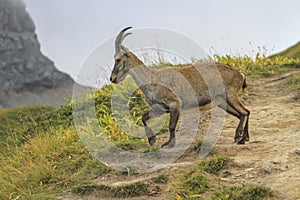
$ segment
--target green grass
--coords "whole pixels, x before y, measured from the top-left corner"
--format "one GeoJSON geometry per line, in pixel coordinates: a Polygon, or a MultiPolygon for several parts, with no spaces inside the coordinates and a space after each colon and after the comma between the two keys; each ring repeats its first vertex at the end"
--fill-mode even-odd
{"type": "Polygon", "coordinates": [[[200,166],[198,167],[208,173],[213,174],[217,174],[222,170],[227,168],[230,161],[230,158],[229,158],[225,156],[215,156],[210,158],[201,160],[198,165],[200,166]]]}
{"type": "Polygon", "coordinates": [[[244,57],[239,56],[235,57],[229,56],[231,55],[221,56],[216,55],[211,59],[214,61],[220,62],[228,64],[232,66],[236,69],[250,77],[268,77],[286,72],[287,71],[291,68],[293,67],[298,68],[300,67],[300,58],[292,58],[284,57],[280,56],[268,57],[258,54],[257,54],[255,58],[252,58],[248,56],[242,56],[244,57]]]}
{"type": "Polygon", "coordinates": [[[187,171],[181,178],[179,182],[175,185],[175,187],[177,191],[177,196],[178,196],[182,199],[193,199],[201,197],[201,193],[202,194],[209,190],[213,188],[213,185],[206,176],[205,173],[206,172],[215,174],[226,167],[230,159],[224,156],[216,156],[218,157],[213,157],[203,160],[200,161],[197,167],[196,167],[191,170],[187,171]]]}
{"type": "MultiPolygon", "coordinates": [[[[36,106],[3,110],[0,111],[0,199],[53,199],[55,194],[68,191],[77,186],[78,193],[87,193],[100,186],[91,185],[86,183],[104,174],[113,172],[108,167],[91,157],[83,145],[73,124],[72,107],[73,101],[57,109],[44,106],[36,106]]],[[[95,118],[105,136],[120,148],[131,151],[141,151],[145,156],[158,158],[164,156],[156,147],[145,150],[147,140],[130,135],[131,127],[140,127],[144,135],[141,119],[142,114],[149,108],[141,92],[131,80],[127,80],[120,85],[108,85],[81,99],[75,100],[85,112],[85,100],[92,98],[95,102],[96,114],[95,118]],[[128,107],[118,112],[111,110],[112,96],[128,107]],[[119,124],[120,122],[126,125],[126,131],[119,124]],[[130,97],[126,96],[126,92],[131,92],[130,97]]],[[[188,172],[175,185],[179,196],[186,199],[195,198],[210,190],[218,191],[215,195],[247,195],[254,195],[264,194],[264,190],[255,187],[245,186],[240,186],[239,192],[233,187],[218,189],[208,176],[217,176],[221,170],[226,169],[230,161],[227,157],[219,156],[202,160],[196,168],[188,172]]],[[[272,76],[287,71],[292,67],[299,67],[300,60],[283,57],[275,57],[269,58],[259,55],[254,59],[247,57],[216,56],[211,60],[227,63],[249,76],[256,77],[272,76]]],[[[135,185],[110,189],[117,197],[135,196],[146,193],[147,183],[142,182],[135,185]]],[[[160,125],[165,118],[159,118],[149,122],[153,128],[160,127],[155,133],[161,133],[167,131],[167,123],[160,125]]],[[[300,89],[300,80],[299,74],[295,74],[286,80],[292,89],[300,89]]],[[[169,175],[162,175],[152,180],[154,185],[169,182],[169,175]]],[[[126,166],[123,171],[126,175],[136,173],[135,166],[126,166]]],[[[210,144],[205,144],[202,150],[210,149],[210,144]]],[[[102,147],[96,142],[94,147],[102,147]]],[[[163,66],[155,66],[159,69],[163,66]]]]}
{"type": "Polygon", "coordinates": [[[230,160],[228,157],[222,156],[215,156],[205,159],[201,160],[198,165],[198,166],[189,171],[185,173],[177,185],[177,190],[179,190],[178,194],[184,199],[188,199],[192,196],[199,194],[199,195],[210,189],[212,184],[210,184],[208,179],[206,177],[204,172],[210,173],[213,174],[218,174],[219,172],[227,167],[230,160]]]}
{"type": "Polygon", "coordinates": [[[295,74],[290,77],[286,79],[286,83],[290,85],[290,89],[295,90],[300,90],[300,73],[296,73],[298,74],[295,74]]]}
{"type": "Polygon", "coordinates": [[[211,195],[211,197],[207,199],[210,200],[260,200],[269,199],[273,197],[273,195],[272,191],[268,188],[262,186],[250,185],[233,185],[235,186],[225,187],[221,187],[220,190],[211,195]]]}
{"type": "Polygon", "coordinates": [[[96,190],[103,190],[107,191],[111,189],[110,188],[106,186],[102,185],[100,185],[90,182],[85,182],[86,181],[79,183],[79,184],[72,187],[71,190],[74,194],[86,195],[91,193],[96,190]]]}
{"type": "Polygon", "coordinates": [[[170,175],[165,173],[163,174],[162,174],[157,177],[152,178],[152,181],[157,184],[163,184],[168,182],[169,180],[170,175]]]}
{"type": "Polygon", "coordinates": [[[143,182],[138,182],[131,184],[127,185],[119,186],[111,189],[114,194],[114,196],[119,198],[122,197],[132,197],[139,196],[147,194],[148,190],[147,184],[146,184],[143,182]]]}
{"type": "Polygon", "coordinates": [[[180,200],[195,199],[220,200],[258,200],[269,199],[273,197],[273,193],[269,188],[262,186],[246,184],[244,185],[236,185],[226,186],[220,185],[220,183],[215,181],[218,174],[221,170],[226,169],[230,161],[229,157],[221,156],[214,156],[207,159],[203,160],[199,162],[198,166],[186,172],[181,178],[178,183],[175,184],[176,195],[176,199],[180,200]],[[205,172],[211,174],[210,176],[206,176],[205,172]],[[209,195],[205,192],[212,191],[209,195]]]}
{"type": "Polygon", "coordinates": [[[33,106],[31,107],[26,107],[3,110],[0,113],[0,152],[5,151],[12,146],[17,146],[23,143],[28,140],[32,137],[34,137],[34,133],[28,130],[34,128],[38,126],[39,121],[43,121],[47,119],[49,113],[53,112],[54,108],[43,106],[33,106]]]}
{"type": "Polygon", "coordinates": [[[85,180],[94,178],[102,174],[110,172],[109,168],[97,161],[89,155],[79,140],[76,132],[72,126],[68,129],[53,132],[41,133],[22,145],[13,148],[13,153],[1,154],[0,159],[1,166],[0,171],[0,199],[9,199],[10,196],[18,197],[19,196],[23,199],[31,199],[33,194],[34,195],[42,193],[47,194],[53,194],[67,190],[73,185],[85,180]]]}
{"type": "Polygon", "coordinates": [[[125,140],[118,141],[116,142],[116,146],[122,149],[127,151],[132,150],[136,150],[143,145],[147,143],[145,141],[138,138],[130,138],[130,139],[123,141],[125,140]]]}
{"type": "Polygon", "coordinates": [[[99,184],[101,185],[91,182],[84,182],[80,183],[77,185],[73,186],[71,191],[76,194],[84,195],[89,194],[97,190],[98,191],[104,191],[106,192],[108,196],[120,198],[124,198],[135,197],[139,196],[146,195],[150,192],[149,189],[154,187],[157,189],[155,190],[160,190],[160,185],[165,184],[169,181],[169,174],[164,173],[156,177],[152,178],[148,180],[135,182],[133,183],[115,186],[111,185],[105,185],[99,184]]]}
{"type": "Polygon", "coordinates": [[[177,195],[179,196],[183,199],[192,199],[193,197],[197,197],[210,189],[211,186],[210,185],[209,181],[201,172],[201,171],[194,169],[194,170],[187,172],[180,180],[180,182],[176,184],[177,195]]]}
{"type": "Polygon", "coordinates": [[[135,149],[141,145],[145,144],[145,141],[141,140],[129,135],[126,131],[122,130],[123,127],[120,127],[120,123],[130,130],[130,127],[138,126],[142,127],[141,120],[141,115],[148,109],[148,105],[143,97],[142,93],[136,90],[137,85],[131,80],[126,80],[119,86],[113,85],[109,85],[95,92],[95,103],[97,115],[101,129],[106,136],[112,141],[116,143],[118,147],[123,148],[126,150],[130,150],[135,149]],[[113,113],[111,109],[111,102],[116,100],[117,99],[115,106],[116,107],[122,108],[113,113]],[[128,98],[128,93],[135,92],[128,98]],[[122,106],[128,106],[124,108],[122,106]]]}
{"type": "Polygon", "coordinates": [[[84,195],[89,194],[96,190],[100,190],[108,192],[111,196],[119,198],[123,198],[134,197],[138,196],[145,195],[148,193],[148,184],[144,182],[140,181],[135,183],[125,185],[117,186],[109,186],[94,184],[96,183],[86,182],[82,183],[73,187],[72,188],[72,192],[76,194],[84,195]]]}
{"type": "Polygon", "coordinates": [[[292,58],[296,59],[296,58],[300,59],[300,42],[296,43],[296,44],[281,52],[272,56],[271,57],[271,58],[277,56],[292,58]]]}
{"type": "MultiPolygon", "coordinates": [[[[110,169],[90,156],[81,142],[73,125],[72,106],[72,102],[57,109],[56,110],[50,107],[38,106],[19,108],[0,111],[0,132],[1,144],[0,151],[3,152],[0,156],[0,162],[1,166],[0,173],[0,199],[7,199],[11,197],[25,199],[32,199],[36,195],[49,195],[68,190],[73,186],[78,184],[86,180],[91,180],[105,173],[109,173],[110,169]]],[[[138,149],[141,145],[145,145],[147,141],[142,139],[133,137],[122,131],[115,120],[112,112],[110,108],[112,92],[115,86],[109,85],[99,90],[95,91],[95,95],[88,96],[88,98],[95,98],[95,104],[97,113],[96,117],[105,135],[120,148],[127,150],[131,150],[138,149]]],[[[128,119],[133,124],[139,125],[141,117],[142,110],[147,109],[147,105],[140,92],[136,90],[126,103],[129,105],[129,114],[128,119]]],[[[129,188],[117,188],[122,197],[122,191],[126,192],[129,188]]],[[[136,170],[131,167],[126,173],[134,174],[136,170]]],[[[131,82],[124,86],[127,89],[134,86],[131,82]]],[[[84,105],[84,99],[79,99],[77,103],[84,105]]],[[[125,91],[120,89],[116,92],[121,92],[118,97],[125,91]]]]}

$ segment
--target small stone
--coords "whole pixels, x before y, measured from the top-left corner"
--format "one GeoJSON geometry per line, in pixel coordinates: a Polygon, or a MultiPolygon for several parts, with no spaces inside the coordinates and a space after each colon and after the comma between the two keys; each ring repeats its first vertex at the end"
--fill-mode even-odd
{"type": "Polygon", "coordinates": [[[229,182],[231,180],[228,178],[220,178],[220,180],[225,182],[229,182]]]}
{"type": "Polygon", "coordinates": [[[254,175],[250,174],[246,174],[246,179],[254,179],[256,177],[254,175]]]}
{"type": "Polygon", "coordinates": [[[265,164],[260,170],[261,173],[264,174],[270,174],[272,171],[272,169],[270,165],[269,164],[265,164]]]}
{"type": "Polygon", "coordinates": [[[282,163],[279,161],[273,161],[272,163],[276,165],[282,163]]]}
{"type": "Polygon", "coordinates": [[[223,177],[227,177],[233,174],[231,172],[226,170],[226,171],[223,172],[223,177]]]}
{"type": "Polygon", "coordinates": [[[295,152],[296,154],[300,155],[300,149],[296,149],[295,152]]]}
{"type": "Polygon", "coordinates": [[[254,168],[249,168],[244,170],[246,171],[247,172],[254,170],[254,168]]]}

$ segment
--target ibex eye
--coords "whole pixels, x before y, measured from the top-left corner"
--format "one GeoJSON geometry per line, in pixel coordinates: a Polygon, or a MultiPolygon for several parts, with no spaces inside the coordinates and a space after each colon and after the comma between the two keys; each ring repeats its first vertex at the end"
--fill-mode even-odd
{"type": "Polygon", "coordinates": [[[116,62],[120,62],[122,60],[120,59],[116,59],[116,62]]]}

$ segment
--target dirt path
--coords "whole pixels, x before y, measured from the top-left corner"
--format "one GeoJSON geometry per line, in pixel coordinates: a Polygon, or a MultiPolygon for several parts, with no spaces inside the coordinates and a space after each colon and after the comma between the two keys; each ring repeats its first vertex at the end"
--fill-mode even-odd
{"type": "Polygon", "coordinates": [[[222,180],[225,182],[241,182],[258,184],[267,186],[279,194],[279,199],[300,199],[300,156],[299,152],[300,148],[300,110],[299,91],[291,91],[285,83],[285,78],[294,73],[300,72],[293,72],[276,78],[258,79],[249,81],[249,97],[246,104],[251,112],[250,137],[250,142],[242,146],[228,147],[227,145],[234,130],[235,119],[228,117],[226,125],[228,125],[224,130],[217,146],[221,150],[225,151],[230,156],[231,156],[238,165],[230,170],[231,174],[228,178],[222,180]]]}
{"type": "MultiPolygon", "coordinates": [[[[300,91],[290,91],[284,80],[294,73],[300,73],[300,71],[296,71],[281,76],[269,78],[252,79],[248,80],[248,94],[246,102],[246,107],[251,111],[250,122],[250,141],[243,145],[237,145],[233,144],[233,137],[238,120],[231,116],[227,115],[225,124],[221,135],[218,140],[215,150],[218,154],[225,154],[233,159],[233,163],[227,171],[229,175],[225,178],[220,178],[220,184],[245,183],[256,184],[266,186],[272,189],[276,194],[276,199],[300,200],[300,99],[300,91]]],[[[95,181],[100,184],[106,183],[110,185],[121,185],[149,179],[165,172],[171,174],[171,181],[178,179],[178,175],[191,168],[199,161],[198,154],[192,146],[177,162],[167,168],[148,174],[135,175],[128,177],[121,177],[117,174],[111,174],[107,177],[101,177],[95,181]]],[[[170,194],[172,194],[172,182],[161,187],[157,194],[150,196],[149,195],[126,199],[170,199],[170,194]]],[[[107,196],[102,191],[96,191],[86,196],[67,195],[60,199],[118,199],[107,196]]],[[[201,137],[204,127],[208,124],[204,122],[199,127],[198,135],[201,137]]],[[[162,136],[164,141],[166,136],[162,136]]]]}

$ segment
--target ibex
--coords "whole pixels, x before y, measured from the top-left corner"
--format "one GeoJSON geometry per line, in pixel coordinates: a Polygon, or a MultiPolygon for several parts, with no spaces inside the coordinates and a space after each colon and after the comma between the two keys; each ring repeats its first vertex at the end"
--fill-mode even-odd
{"type": "MultiPolygon", "coordinates": [[[[131,75],[143,93],[146,100],[150,106],[150,110],[142,116],[142,120],[148,141],[151,146],[156,142],[156,137],[147,122],[154,112],[156,116],[166,113],[170,114],[169,128],[170,136],[168,141],[161,146],[164,148],[172,148],[175,144],[175,129],[180,116],[180,112],[184,109],[195,107],[204,107],[216,101],[216,105],[239,119],[239,123],[235,133],[234,141],[238,144],[245,144],[245,141],[249,141],[248,124],[250,112],[243,105],[240,101],[237,95],[240,89],[246,88],[245,76],[228,65],[221,63],[210,63],[201,64],[197,67],[209,69],[214,64],[224,85],[224,92],[213,91],[209,91],[206,80],[214,84],[216,77],[214,73],[200,74],[198,69],[194,65],[190,65],[179,67],[169,67],[161,69],[151,69],[145,65],[138,57],[127,48],[122,45],[124,38],[132,33],[124,33],[132,27],[127,27],[118,34],[115,40],[115,53],[114,57],[115,63],[110,79],[111,82],[117,84],[125,79],[127,75],[131,75]],[[197,102],[190,101],[189,98],[190,89],[191,87],[196,95],[197,102]],[[211,93],[215,93],[212,100],[211,93]],[[186,87],[188,81],[190,88],[186,87]],[[205,79],[201,76],[207,76],[205,79]]],[[[217,85],[212,89],[217,91],[217,85]]]]}

